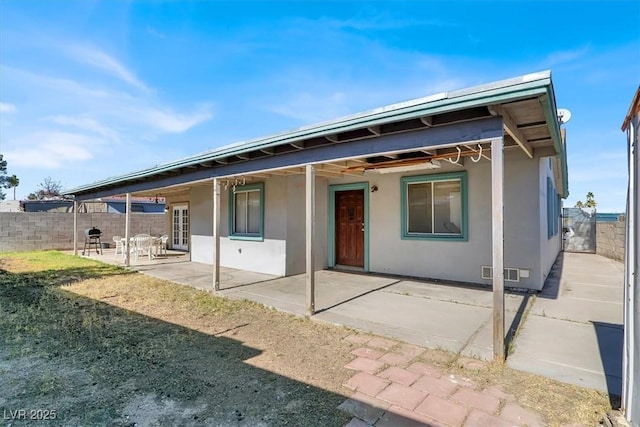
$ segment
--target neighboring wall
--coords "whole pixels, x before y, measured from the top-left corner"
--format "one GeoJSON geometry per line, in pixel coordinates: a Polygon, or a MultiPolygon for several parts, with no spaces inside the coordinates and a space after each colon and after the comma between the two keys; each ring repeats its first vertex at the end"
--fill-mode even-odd
{"type": "MultiPolygon", "coordinates": [[[[61,249],[66,250],[73,249],[73,213],[19,212],[0,213],[0,251],[15,251],[61,249]]],[[[112,237],[116,235],[125,236],[125,214],[93,213],[78,213],[78,245],[81,250],[84,243],[84,230],[95,226],[103,232],[101,240],[104,243],[113,243],[112,237]]],[[[165,215],[161,214],[141,214],[131,213],[131,235],[142,233],[157,235],[167,234],[165,215]]]]}
{"type": "Polygon", "coordinates": [[[624,261],[625,243],[625,219],[623,214],[617,222],[596,222],[596,253],[605,257],[620,261],[624,261]]]}

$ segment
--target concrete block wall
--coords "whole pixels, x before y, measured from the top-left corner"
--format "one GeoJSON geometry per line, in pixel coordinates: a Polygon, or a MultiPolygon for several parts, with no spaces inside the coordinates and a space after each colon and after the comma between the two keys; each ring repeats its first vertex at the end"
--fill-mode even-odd
{"type": "MultiPolygon", "coordinates": [[[[65,250],[73,249],[73,213],[19,212],[0,212],[0,251],[19,251],[56,249],[65,250]]],[[[101,242],[106,243],[113,243],[112,237],[116,235],[125,236],[125,214],[97,213],[78,213],[78,246],[81,251],[84,244],[84,230],[94,226],[102,231],[101,242]]],[[[167,224],[165,214],[153,214],[131,213],[131,235],[143,233],[154,235],[168,234],[167,224]]]]}
{"type": "Polygon", "coordinates": [[[605,257],[620,261],[624,261],[625,245],[625,222],[624,215],[622,215],[617,222],[596,222],[596,253],[605,257]]]}

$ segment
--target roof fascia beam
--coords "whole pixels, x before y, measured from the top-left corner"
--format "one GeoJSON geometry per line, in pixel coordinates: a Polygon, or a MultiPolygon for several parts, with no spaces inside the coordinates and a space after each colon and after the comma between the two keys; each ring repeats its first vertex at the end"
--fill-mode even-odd
{"type": "Polygon", "coordinates": [[[355,159],[388,153],[427,150],[431,147],[439,147],[452,146],[466,143],[471,145],[479,141],[484,141],[503,136],[502,119],[494,117],[449,125],[445,125],[408,132],[385,135],[379,137],[353,141],[343,144],[319,146],[312,149],[293,151],[273,156],[254,158],[246,162],[231,163],[214,168],[204,169],[159,179],[149,179],[142,182],[125,181],[117,184],[113,188],[77,194],[76,200],[84,200],[129,192],[136,192],[186,183],[203,179],[233,175],[247,174],[275,169],[295,167],[311,163],[321,163],[336,160],[355,159]]]}

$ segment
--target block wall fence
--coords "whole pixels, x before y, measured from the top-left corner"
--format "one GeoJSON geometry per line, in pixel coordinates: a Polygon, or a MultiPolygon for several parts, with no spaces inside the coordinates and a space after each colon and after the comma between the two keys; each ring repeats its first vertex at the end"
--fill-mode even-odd
{"type": "Polygon", "coordinates": [[[625,216],[621,215],[617,222],[596,222],[596,253],[605,257],[624,262],[625,244],[625,216]]]}
{"type": "MultiPolygon", "coordinates": [[[[17,251],[40,250],[68,250],[73,249],[73,213],[19,212],[1,212],[0,217],[0,251],[17,251]]],[[[125,236],[125,215],[108,213],[78,213],[78,246],[81,251],[85,240],[84,230],[94,226],[102,231],[101,242],[113,244],[112,237],[116,235],[125,236]]],[[[166,215],[162,214],[131,213],[131,235],[143,233],[154,235],[160,235],[169,233],[166,215]]]]}

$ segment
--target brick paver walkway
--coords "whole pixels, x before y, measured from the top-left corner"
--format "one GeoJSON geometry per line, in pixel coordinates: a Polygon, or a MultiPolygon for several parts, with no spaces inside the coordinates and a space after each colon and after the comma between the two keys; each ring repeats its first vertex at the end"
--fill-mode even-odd
{"type": "MultiPolygon", "coordinates": [[[[340,405],[339,409],[353,416],[347,427],[375,426],[381,427],[428,426],[482,427],[545,426],[542,417],[534,411],[522,407],[516,403],[514,396],[506,393],[495,385],[481,389],[473,380],[447,373],[435,366],[417,359],[426,349],[377,337],[372,338],[362,335],[351,335],[345,339],[361,347],[351,351],[355,358],[344,367],[356,372],[344,385],[355,393],[340,405]]],[[[467,363],[484,363],[470,359],[467,363]]]]}

